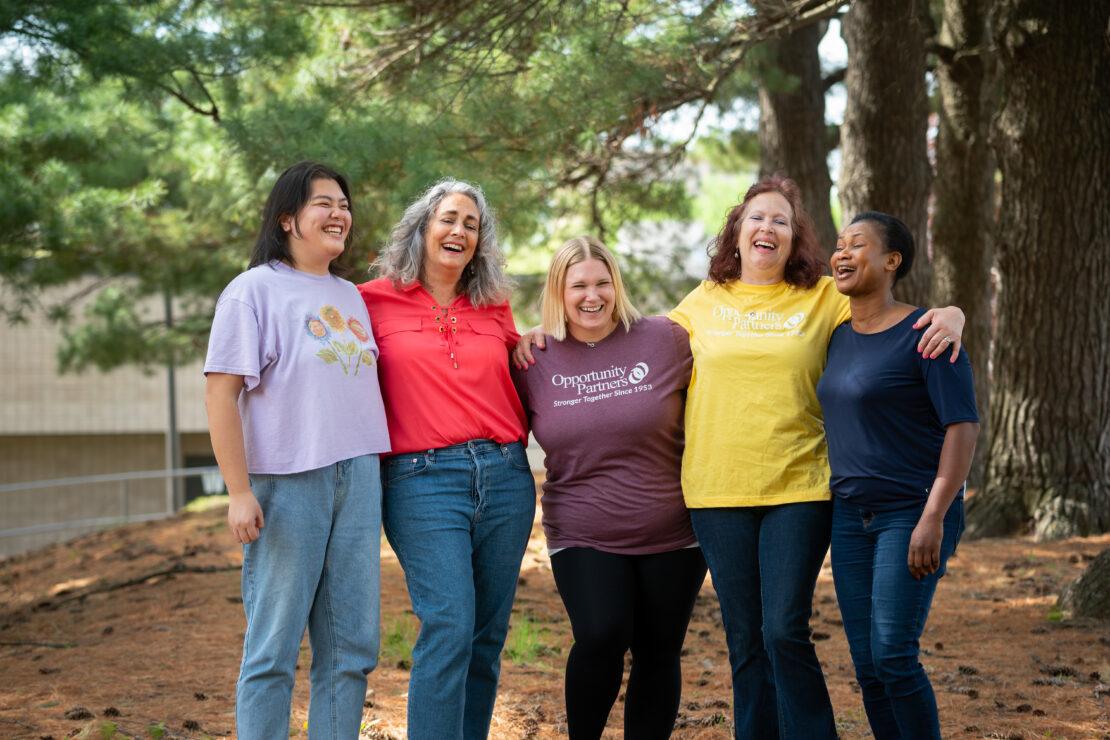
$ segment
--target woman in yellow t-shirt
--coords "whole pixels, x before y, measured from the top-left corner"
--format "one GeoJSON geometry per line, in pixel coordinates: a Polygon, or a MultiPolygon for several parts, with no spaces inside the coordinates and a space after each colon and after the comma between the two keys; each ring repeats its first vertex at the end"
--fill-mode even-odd
{"type": "MultiPolygon", "coordinates": [[[[717,239],[706,281],[692,291],[668,316],[689,331],[694,364],[685,413],[686,445],[682,465],[683,493],[721,605],[732,670],[736,737],[833,738],[836,732],[826,685],[810,636],[809,619],[816,580],[830,540],[831,512],[827,452],[816,389],[833,329],[850,318],[848,301],[822,273],[823,266],[812,223],[802,206],[799,189],[792,180],[777,177],[760,180],[731,211],[717,239]]],[[[932,356],[959,344],[963,313],[953,307],[924,315],[918,325],[933,323],[918,349],[932,356]]]]}

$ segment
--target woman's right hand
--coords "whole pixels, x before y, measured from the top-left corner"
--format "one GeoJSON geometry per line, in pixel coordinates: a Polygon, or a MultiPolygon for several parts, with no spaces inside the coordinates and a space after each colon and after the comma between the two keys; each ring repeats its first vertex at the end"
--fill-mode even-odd
{"type": "Polygon", "coordinates": [[[248,544],[256,540],[260,535],[260,531],[264,526],[264,517],[260,506],[252,491],[248,490],[244,492],[230,495],[228,522],[233,535],[237,541],[243,544],[248,544]]]}
{"type": "Polygon", "coordinates": [[[525,370],[536,361],[532,351],[533,344],[540,350],[545,350],[545,339],[542,327],[534,327],[523,334],[511,354],[513,365],[520,370],[525,370]]]}

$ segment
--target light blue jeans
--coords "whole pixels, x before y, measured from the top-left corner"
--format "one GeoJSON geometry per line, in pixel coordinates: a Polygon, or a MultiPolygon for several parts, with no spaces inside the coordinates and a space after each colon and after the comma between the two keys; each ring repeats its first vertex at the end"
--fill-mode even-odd
{"type": "Polygon", "coordinates": [[[521,443],[502,445],[483,439],[453,446],[392,457],[383,463],[383,519],[386,533],[403,569],[413,608],[422,625],[414,649],[408,701],[408,737],[414,740],[478,740],[488,737],[500,669],[500,654],[505,640],[521,562],[531,530],[535,509],[534,481],[521,443]]]}
{"type": "Polygon", "coordinates": [[[243,547],[242,594],[247,623],[236,704],[238,738],[268,740],[288,737],[292,689],[300,644],[307,624],[312,650],[309,734],[311,738],[354,738],[359,734],[368,675],[376,665],[379,645],[381,493],[378,456],[368,454],[314,470],[290,475],[250,475],[251,486],[265,517],[259,539],[243,547]]]}

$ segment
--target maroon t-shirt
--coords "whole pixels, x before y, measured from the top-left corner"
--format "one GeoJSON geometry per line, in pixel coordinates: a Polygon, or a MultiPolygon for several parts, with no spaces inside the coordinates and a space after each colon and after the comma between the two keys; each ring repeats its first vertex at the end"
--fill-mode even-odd
{"type": "Polygon", "coordinates": [[[621,554],[649,554],[679,549],[696,543],[681,492],[680,467],[684,443],[683,422],[685,392],[691,376],[692,362],[688,332],[664,317],[647,317],[633,324],[627,333],[622,325],[593,347],[568,336],[562,343],[547,336],[547,350],[535,352],[537,362],[528,370],[513,373],[529,416],[533,432],[546,453],[547,479],[543,486],[543,523],[549,549],[579,546],[621,554]]]}

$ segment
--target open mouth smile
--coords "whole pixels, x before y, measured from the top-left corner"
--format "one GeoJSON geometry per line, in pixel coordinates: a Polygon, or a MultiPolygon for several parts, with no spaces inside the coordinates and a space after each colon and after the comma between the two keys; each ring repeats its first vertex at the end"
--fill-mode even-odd
{"type": "Polygon", "coordinates": [[[753,243],[753,247],[760,250],[767,251],[774,251],[778,248],[776,245],[768,241],[764,240],[758,240],[753,243]]]}

